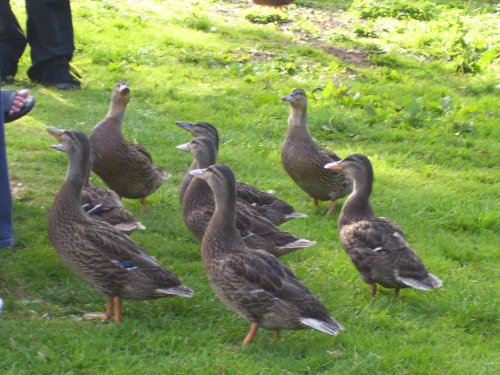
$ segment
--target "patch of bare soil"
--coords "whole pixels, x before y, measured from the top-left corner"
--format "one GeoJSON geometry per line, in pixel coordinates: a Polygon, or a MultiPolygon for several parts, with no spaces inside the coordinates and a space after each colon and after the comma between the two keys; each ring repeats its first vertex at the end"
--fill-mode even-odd
{"type": "Polygon", "coordinates": [[[18,183],[12,182],[10,188],[12,197],[15,197],[23,192],[25,189],[24,185],[22,183],[18,183]]]}
{"type": "MultiPolygon", "coordinates": [[[[322,49],[328,53],[346,62],[354,64],[359,66],[366,65],[369,55],[366,51],[345,48],[345,47],[333,44],[327,40],[329,32],[334,29],[344,27],[349,21],[341,18],[337,12],[292,6],[283,8],[283,10],[288,15],[289,21],[278,23],[277,29],[282,32],[292,36],[294,40],[298,43],[316,48],[322,49]]],[[[256,5],[246,1],[235,1],[230,4],[226,3],[222,6],[216,7],[216,12],[224,15],[225,18],[235,18],[244,17],[243,14],[256,5]]]]}

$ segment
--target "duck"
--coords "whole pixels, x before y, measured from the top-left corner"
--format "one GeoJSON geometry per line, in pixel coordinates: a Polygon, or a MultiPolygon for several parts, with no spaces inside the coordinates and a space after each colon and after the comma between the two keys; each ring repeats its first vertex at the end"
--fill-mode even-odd
{"type": "Polygon", "coordinates": [[[55,147],[60,150],[64,149],[68,156],[68,166],[66,176],[60,190],[56,195],[48,216],[48,237],[59,256],[68,268],[108,298],[106,312],[94,316],[108,319],[112,318],[117,322],[122,322],[121,303],[122,298],[145,300],[171,296],[192,297],[194,293],[192,289],[183,285],[178,277],[172,272],[162,267],[157,260],[138,245],[128,236],[108,223],[96,220],[85,213],[80,200],[90,162],[90,145],[87,136],[79,131],[68,131],[49,127],[47,131],[61,143],[55,147]]]}
{"type": "MultiPolygon", "coordinates": [[[[124,207],[118,195],[113,190],[98,186],[91,185],[89,180],[91,171],[91,163],[90,161],[81,195],[81,203],[82,207],[86,213],[95,219],[107,222],[127,234],[129,234],[136,230],[144,230],[145,226],[135,218],[133,214],[124,207]]],[[[64,148],[59,148],[60,145],[54,145],[53,148],[64,152],[64,148]]]]}
{"type": "MultiPolygon", "coordinates": [[[[261,191],[253,186],[237,180],[237,197],[240,201],[244,201],[259,213],[278,226],[292,219],[308,217],[305,214],[298,212],[287,202],[268,192],[261,191]]],[[[176,125],[191,133],[193,137],[203,137],[211,139],[215,144],[217,152],[219,148],[219,134],[215,126],[209,123],[205,122],[189,123],[191,122],[175,121],[176,125]]],[[[181,203],[182,197],[191,179],[189,176],[183,180],[180,191],[181,203]]],[[[194,168],[194,164],[191,164],[190,169],[194,168]]]]}
{"type": "MultiPolygon", "coordinates": [[[[265,250],[276,256],[281,256],[300,249],[307,248],[316,244],[317,242],[299,238],[288,232],[281,230],[266,218],[261,215],[245,202],[240,201],[237,197],[236,205],[237,209],[236,220],[238,230],[248,247],[265,250]]],[[[213,194],[206,182],[195,178],[189,185],[184,195],[182,203],[183,218],[186,225],[200,242],[203,238],[206,228],[215,208],[213,194]]],[[[198,169],[206,168],[216,163],[217,151],[214,143],[211,139],[203,137],[196,137],[189,143],[178,145],[176,149],[191,153],[195,159],[198,169]]]]}
{"type": "Polygon", "coordinates": [[[125,208],[119,196],[113,190],[98,186],[94,186],[88,182],[82,189],[81,200],[82,207],[87,214],[98,220],[104,221],[112,225],[117,229],[127,234],[131,234],[134,230],[143,230],[147,228],[139,221],[135,217],[130,211],[125,208]]]}
{"type": "Polygon", "coordinates": [[[231,309],[250,323],[250,329],[243,342],[243,346],[247,346],[253,341],[258,328],[273,330],[275,339],[279,338],[281,329],[293,330],[311,328],[334,336],[344,329],[341,323],[331,317],[327,309],[292,272],[270,253],[262,250],[252,250],[247,247],[237,228],[236,185],[234,175],[229,167],[223,164],[217,164],[204,169],[191,170],[191,174],[207,183],[213,193],[215,201],[215,210],[210,220],[201,244],[202,263],[209,282],[216,295],[231,309]]]}
{"type": "Polygon", "coordinates": [[[374,175],[372,165],[368,157],[362,154],[353,154],[339,161],[326,164],[324,168],[330,171],[347,173],[352,179],[354,183],[354,188],[341,209],[339,220],[340,240],[346,252],[366,283],[371,286],[371,296],[375,298],[378,284],[386,288],[394,289],[397,296],[401,288],[412,288],[426,291],[440,287],[443,282],[436,276],[428,272],[422,261],[407,242],[402,228],[393,220],[383,217],[376,217],[369,200],[372,191],[374,175]]]}
{"type": "Polygon", "coordinates": [[[352,181],[342,172],[330,173],[323,168],[325,164],[341,160],[338,155],[320,146],[314,141],[309,132],[307,122],[307,95],[303,89],[296,89],[290,94],[285,96],[281,99],[290,103],[290,113],[288,119],[288,128],[285,139],[282,145],[281,154],[282,164],[285,170],[294,182],[313,199],[313,203],[317,208],[320,201],[332,201],[327,213],[327,217],[331,215],[336,207],[336,200],[349,194],[352,190],[352,181]]]}
{"type": "Polygon", "coordinates": [[[142,146],[125,140],[122,133],[122,126],[126,107],[130,99],[130,88],[124,83],[118,83],[113,90],[109,109],[105,117],[95,125],[89,137],[91,143],[93,159],[92,169],[104,182],[121,197],[141,200],[141,211],[145,210],[147,203],[146,197],[154,192],[162,185],[163,181],[169,178],[170,174],[154,166],[151,154],[142,146]]]}

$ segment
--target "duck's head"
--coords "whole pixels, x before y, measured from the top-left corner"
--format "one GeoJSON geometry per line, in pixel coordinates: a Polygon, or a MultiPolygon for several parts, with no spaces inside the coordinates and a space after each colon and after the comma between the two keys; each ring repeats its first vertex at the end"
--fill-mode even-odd
{"type": "Polygon", "coordinates": [[[177,149],[183,151],[190,153],[196,160],[199,168],[204,168],[216,163],[217,151],[215,145],[211,139],[203,137],[195,137],[191,142],[183,144],[176,146],[177,149]]]}
{"type": "Polygon", "coordinates": [[[129,102],[130,98],[130,93],[131,93],[130,89],[126,83],[125,82],[121,82],[117,84],[116,84],[112,94],[112,101],[116,103],[126,104],[129,102]]]}
{"type": "Polygon", "coordinates": [[[215,196],[227,196],[231,191],[234,196],[235,192],[235,177],[233,173],[229,167],[223,164],[216,164],[204,169],[195,169],[190,171],[190,174],[196,177],[206,181],[213,191],[215,196]]]}
{"type": "Polygon", "coordinates": [[[292,107],[295,108],[303,109],[307,107],[307,96],[304,90],[302,89],[294,89],[292,93],[283,97],[282,100],[289,102],[292,107]]]}
{"type": "Polygon", "coordinates": [[[373,171],[371,163],[369,159],[365,155],[361,154],[352,154],[343,159],[339,161],[326,164],[323,168],[336,172],[345,172],[354,179],[353,180],[358,182],[361,181],[373,180],[373,171]]]}
{"type": "Polygon", "coordinates": [[[176,121],[175,124],[179,126],[185,130],[191,133],[193,137],[203,137],[211,139],[218,148],[219,135],[217,129],[211,124],[206,122],[202,122],[192,123],[188,122],[176,121]]]}
{"type": "Polygon", "coordinates": [[[72,130],[65,130],[59,129],[52,127],[47,128],[48,133],[55,137],[60,143],[52,146],[51,147],[57,150],[62,151],[67,153],[70,161],[70,165],[73,169],[73,174],[82,174],[88,178],[88,174],[90,171],[91,158],[89,141],[86,135],[80,131],[72,130]]]}
{"type": "Polygon", "coordinates": [[[89,142],[87,136],[83,133],[79,131],[74,130],[70,131],[59,129],[52,127],[48,127],[47,130],[48,133],[56,138],[60,143],[52,146],[51,147],[57,150],[65,152],[69,154],[74,153],[78,151],[83,152],[90,152],[90,147],[89,142]]]}

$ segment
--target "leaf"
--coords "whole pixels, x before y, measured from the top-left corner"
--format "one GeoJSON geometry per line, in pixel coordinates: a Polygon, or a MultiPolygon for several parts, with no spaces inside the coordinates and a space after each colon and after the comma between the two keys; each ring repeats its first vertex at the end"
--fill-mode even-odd
{"type": "Polygon", "coordinates": [[[482,55],[477,62],[479,66],[483,69],[489,65],[491,64],[491,63],[497,56],[496,50],[493,48],[491,48],[486,51],[482,55]]]}
{"type": "Polygon", "coordinates": [[[420,106],[416,101],[415,99],[412,99],[410,103],[406,106],[405,105],[405,110],[409,113],[411,117],[415,117],[417,114],[417,113],[421,111],[421,107],[420,106]]]}
{"type": "Polygon", "coordinates": [[[325,87],[323,91],[323,99],[327,99],[331,97],[334,91],[334,85],[332,81],[329,81],[327,85],[325,87]]]}

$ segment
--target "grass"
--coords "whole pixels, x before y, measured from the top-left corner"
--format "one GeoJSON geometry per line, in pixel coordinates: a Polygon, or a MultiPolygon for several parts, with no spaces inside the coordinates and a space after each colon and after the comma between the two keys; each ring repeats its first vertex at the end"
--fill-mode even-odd
{"type": "MultiPolygon", "coordinates": [[[[492,2],[476,1],[461,2],[425,1],[426,10],[433,10],[425,21],[406,17],[361,18],[359,2],[302,0],[285,10],[285,16],[269,17],[269,12],[242,1],[86,1],[72,2],[77,48],[72,64],[84,75],[82,91],[61,92],[30,84],[24,72],[29,68],[29,50],[23,55],[16,83],[6,88],[29,87],[38,103],[31,115],[6,127],[11,180],[21,191],[14,196],[16,248],[0,252],[0,294],[5,302],[0,319],[0,372],[4,374],[85,374],[107,372],[119,374],[238,374],[498,374],[498,351],[499,179],[498,18],[492,2]],[[83,312],[103,309],[103,297],[65,268],[47,240],[46,217],[67,166],[65,156],[48,148],[55,141],[45,131],[46,125],[88,132],[106,113],[113,84],[124,79],[130,84],[133,97],[126,114],[124,134],[148,148],[157,163],[174,175],[150,199],[150,209],[141,215],[137,201],[124,202],[148,228],[131,236],[198,293],[193,299],[174,298],[147,302],[125,301],[123,325],[80,321],[83,312]],[[315,247],[281,258],[347,328],[335,338],[310,330],[283,333],[281,342],[272,342],[270,332],[260,331],[254,344],[244,349],[240,344],[249,326],[214,297],[201,267],[198,244],[182,222],[176,188],[190,162],[189,156],[174,149],[190,137],[174,125],[175,120],[211,122],[218,127],[222,140],[219,160],[231,166],[240,180],[275,191],[309,218],[283,224],[283,228],[319,243],[315,247]],[[297,86],[310,93],[309,127],[318,142],[344,156],[358,151],[369,156],[375,168],[375,183],[372,201],[377,214],[395,219],[406,231],[410,242],[431,271],[444,280],[443,288],[427,293],[405,289],[398,299],[384,289],[374,300],[342,249],[338,238],[337,214],[327,220],[325,204],[317,211],[302,191],[292,183],[281,167],[280,146],[285,133],[288,106],[279,99],[297,86]],[[259,12],[273,22],[265,24],[249,22],[259,12]]],[[[14,9],[24,24],[24,1],[13,0],[14,9]]],[[[379,10],[373,2],[363,1],[363,9],[379,10]]]]}

